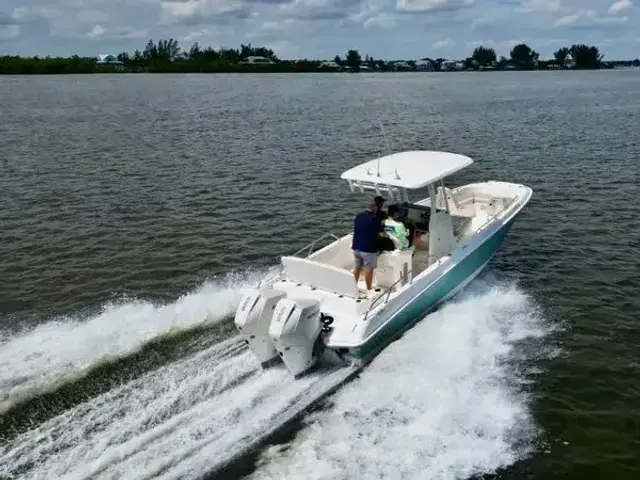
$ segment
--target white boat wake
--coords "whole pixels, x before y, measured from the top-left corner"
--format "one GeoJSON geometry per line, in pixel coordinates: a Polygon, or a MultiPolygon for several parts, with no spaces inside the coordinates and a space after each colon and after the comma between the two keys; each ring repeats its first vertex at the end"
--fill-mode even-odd
{"type": "Polygon", "coordinates": [[[282,365],[263,372],[237,336],[188,358],[157,370],[76,407],[11,440],[9,445],[0,448],[0,475],[18,475],[22,478],[145,478],[161,474],[170,475],[175,465],[187,471],[192,461],[200,459],[211,469],[223,464],[237,453],[238,447],[269,432],[296,409],[301,410],[323,392],[323,387],[339,382],[349,369],[339,368],[310,375],[300,381],[294,381],[282,365]]]}
{"type": "Polygon", "coordinates": [[[18,403],[38,395],[55,390],[63,384],[77,380],[98,364],[133,354],[151,340],[176,330],[216,323],[233,314],[244,289],[254,285],[268,273],[262,272],[253,273],[229,275],[218,282],[207,282],[196,291],[183,296],[174,303],[158,306],[145,301],[132,301],[108,304],[104,306],[101,313],[88,319],[67,318],[42,324],[28,331],[5,338],[0,344],[0,415],[18,403]]]}
{"type": "MultiPolygon", "coordinates": [[[[312,415],[309,424],[284,452],[275,448],[264,453],[255,478],[377,478],[419,473],[427,478],[454,478],[491,470],[514,461],[523,451],[515,447],[515,436],[529,438],[532,434],[526,398],[512,385],[519,375],[510,361],[514,342],[544,334],[542,323],[526,297],[515,288],[497,287],[485,294],[470,294],[435,313],[381,353],[358,378],[345,386],[332,399],[335,406],[312,415]]],[[[244,452],[252,441],[258,441],[353,372],[348,368],[335,367],[294,380],[282,365],[262,372],[244,344],[235,337],[175,363],[160,368],[75,407],[0,446],[0,476],[27,478],[196,478],[213,471],[244,452]]]]}
{"type": "Polygon", "coordinates": [[[333,408],[308,416],[305,427],[289,445],[272,447],[263,454],[253,478],[260,479],[303,478],[307,479],[402,478],[462,479],[477,474],[491,473],[514,462],[526,454],[535,430],[528,407],[528,399],[522,392],[519,383],[527,373],[521,363],[533,360],[524,346],[516,347],[522,341],[535,341],[546,335],[548,329],[527,297],[515,287],[494,287],[487,292],[487,286],[478,281],[456,301],[448,304],[419,324],[402,339],[392,344],[367,367],[359,378],[348,384],[333,397],[333,408]]]}

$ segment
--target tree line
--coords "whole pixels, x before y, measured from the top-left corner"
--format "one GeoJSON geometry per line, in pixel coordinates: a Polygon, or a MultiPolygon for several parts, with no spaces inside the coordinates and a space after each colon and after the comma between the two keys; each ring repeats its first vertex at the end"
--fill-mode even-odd
{"type": "MultiPolygon", "coordinates": [[[[542,66],[547,68],[552,65],[582,69],[596,69],[605,67],[602,55],[597,47],[583,44],[575,44],[569,47],[562,47],[554,52],[553,59],[540,61],[539,54],[528,45],[521,43],[513,47],[509,54],[509,59],[503,56],[498,59],[494,49],[482,46],[476,47],[471,57],[464,60],[466,65],[474,67],[487,67],[504,68],[509,65],[521,70],[533,70],[542,66]],[[566,62],[568,58],[572,60],[568,63],[566,62]]],[[[630,67],[634,62],[629,62],[630,67]]]]}
{"type": "MultiPolygon", "coordinates": [[[[75,55],[68,57],[26,57],[5,55],[0,58],[0,74],[40,74],[95,73],[119,71],[128,72],[171,73],[297,72],[316,72],[330,70],[349,71],[370,70],[383,71],[414,70],[419,69],[415,61],[392,61],[377,59],[367,56],[363,58],[357,50],[349,49],[344,57],[337,56],[330,62],[306,59],[298,60],[282,60],[269,48],[242,44],[239,49],[202,47],[196,42],[187,50],[183,50],[176,39],[162,39],[156,43],[150,39],[143,50],[136,50],[132,53],[123,52],[106,62],[97,62],[97,57],[82,57],[75,55]],[[248,61],[251,57],[261,57],[267,61],[257,64],[248,61]]],[[[605,62],[597,47],[579,44],[561,48],[556,51],[552,60],[539,60],[539,54],[526,44],[519,44],[512,49],[508,58],[503,56],[498,58],[494,49],[486,46],[477,46],[470,57],[456,62],[466,70],[503,69],[527,70],[552,68],[556,66],[565,66],[565,61],[571,54],[572,68],[584,69],[611,68],[616,65],[640,66],[640,60],[611,62],[605,62]]],[[[443,70],[447,60],[443,58],[427,58],[422,60],[429,63],[432,70],[443,70]]]]}

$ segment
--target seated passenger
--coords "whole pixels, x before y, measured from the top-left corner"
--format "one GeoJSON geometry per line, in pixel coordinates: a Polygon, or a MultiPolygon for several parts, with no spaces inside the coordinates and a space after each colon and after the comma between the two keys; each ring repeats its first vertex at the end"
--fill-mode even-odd
{"type": "Polygon", "coordinates": [[[428,240],[426,240],[422,237],[428,237],[428,233],[421,234],[417,231],[415,222],[408,218],[403,218],[402,221],[407,229],[408,233],[409,247],[413,246],[415,250],[421,250],[428,251],[428,240]]]}
{"type": "Polygon", "coordinates": [[[399,214],[398,209],[391,205],[388,210],[389,218],[385,219],[383,224],[384,226],[384,230],[388,236],[392,239],[395,245],[398,250],[405,250],[409,248],[408,230],[405,226],[399,219],[399,214]]]}

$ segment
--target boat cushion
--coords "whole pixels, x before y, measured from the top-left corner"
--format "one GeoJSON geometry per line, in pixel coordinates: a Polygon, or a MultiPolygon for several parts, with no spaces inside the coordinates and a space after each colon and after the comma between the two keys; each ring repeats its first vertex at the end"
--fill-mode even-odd
{"type": "Polygon", "coordinates": [[[288,280],[296,283],[300,283],[337,294],[357,298],[359,293],[352,272],[344,269],[305,258],[301,258],[293,256],[283,256],[281,261],[284,269],[284,274],[288,280]]]}

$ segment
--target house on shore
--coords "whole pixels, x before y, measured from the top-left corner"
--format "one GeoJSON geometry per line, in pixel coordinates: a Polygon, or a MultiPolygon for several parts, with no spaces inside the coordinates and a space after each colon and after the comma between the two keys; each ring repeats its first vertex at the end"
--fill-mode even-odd
{"type": "Polygon", "coordinates": [[[434,62],[427,58],[424,58],[417,61],[416,62],[416,70],[422,72],[432,72],[436,70],[434,62]]]}
{"type": "Polygon", "coordinates": [[[575,68],[576,64],[576,62],[572,55],[568,53],[565,58],[563,64],[564,68],[570,69],[575,68]]]}
{"type": "Polygon", "coordinates": [[[115,55],[111,54],[100,54],[96,63],[102,65],[121,65],[123,64],[115,55]]]}
{"type": "Polygon", "coordinates": [[[100,54],[97,59],[96,64],[104,68],[110,68],[116,70],[122,70],[124,65],[122,61],[118,60],[116,56],[112,54],[100,54]]]}
{"type": "Polygon", "coordinates": [[[464,70],[465,66],[464,62],[451,60],[446,60],[442,62],[441,66],[441,70],[444,71],[459,71],[464,70]]]}
{"type": "Polygon", "coordinates": [[[395,62],[390,62],[390,66],[392,71],[412,71],[413,69],[409,63],[405,61],[393,61],[395,62]]]}
{"type": "Polygon", "coordinates": [[[247,56],[241,63],[245,64],[256,65],[270,65],[275,63],[270,59],[266,57],[260,56],[247,56]]]}
{"type": "Polygon", "coordinates": [[[325,71],[340,71],[343,69],[342,68],[339,64],[334,61],[323,61],[318,67],[319,69],[325,71]]]}

